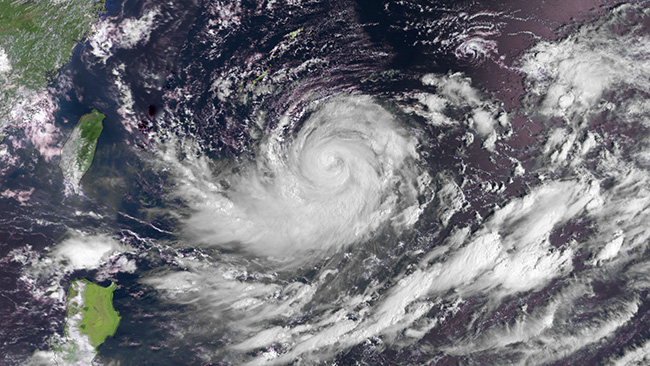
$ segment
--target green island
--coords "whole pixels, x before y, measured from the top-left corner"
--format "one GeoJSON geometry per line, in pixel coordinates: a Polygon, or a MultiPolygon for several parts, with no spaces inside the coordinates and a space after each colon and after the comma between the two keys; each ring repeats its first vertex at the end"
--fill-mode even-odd
{"type": "Polygon", "coordinates": [[[91,29],[93,23],[97,21],[100,12],[104,11],[104,0],[74,0],[60,1],[39,0],[35,1],[19,0],[0,0],[0,45],[7,54],[17,84],[33,88],[46,86],[52,74],[62,66],[70,57],[74,48],[91,29]]]}
{"type": "Polygon", "coordinates": [[[60,166],[64,177],[72,186],[75,193],[78,193],[81,180],[90,167],[93,161],[98,139],[103,129],[103,121],[106,116],[95,109],[93,109],[91,113],[83,115],[73,130],[62,148],[60,166]]]}
{"type": "Polygon", "coordinates": [[[293,40],[301,31],[302,33],[303,28],[300,28],[294,31],[289,33],[288,36],[290,40],[293,40]]]}
{"type": "Polygon", "coordinates": [[[107,287],[103,287],[84,279],[72,283],[68,292],[68,299],[75,299],[81,290],[81,302],[68,301],[67,306],[67,317],[72,318],[78,314],[82,314],[80,322],[76,325],[81,333],[85,334],[89,337],[91,345],[95,348],[102,344],[107,337],[114,335],[117,329],[121,318],[118,313],[113,307],[113,293],[117,286],[113,283],[107,287]]]}
{"type": "Polygon", "coordinates": [[[79,279],[71,282],[66,298],[66,317],[64,331],[62,335],[55,334],[50,340],[50,346],[58,365],[92,365],[97,355],[97,347],[103,343],[107,337],[114,335],[119,325],[121,318],[113,306],[113,293],[117,286],[113,283],[107,287],[103,287],[85,279],[79,279]]]}
{"type": "Polygon", "coordinates": [[[106,116],[95,109],[93,109],[91,113],[83,115],[80,119],[77,125],[81,132],[81,143],[77,152],[77,159],[84,172],[89,168],[92,162],[98,139],[103,129],[103,125],[102,123],[106,116]]]}

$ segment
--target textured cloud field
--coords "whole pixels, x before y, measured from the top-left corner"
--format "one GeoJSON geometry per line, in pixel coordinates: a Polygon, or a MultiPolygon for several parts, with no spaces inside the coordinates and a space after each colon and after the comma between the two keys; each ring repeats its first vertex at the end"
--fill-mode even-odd
{"type": "MultiPolygon", "coordinates": [[[[188,243],[233,250],[218,262],[183,260],[186,271],[153,276],[144,281],[163,291],[174,301],[198,306],[233,339],[226,347],[248,364],[284,364],[296,359],[308,364],[325,360],[350,347],[372,340],[374,347],[404,349],[415,344],[435,346],[427,362],[480,359],[519,364],[538,364],[576,358],[584,351],[597,355],[603,344],[611,343],[616,351],[600,359],[623,364],[642,362],[647,344],[616,349],[616,339],[641,318],[649,283],[647,248],[650,231],[647,226],[650,203],[647,132],[650,55],[646,9],[625,4],[591,24],[584,25],[562,40],[540,42],[518,58],[517,72],[524,75],[526,96],[520,111],[543,126],[538,139],[530,146],[536,162],[526,170],[514,159],[512,177],[530,177],[526,193],[497,206],[485,217],[478,216],[472,225],[450,225],[446,238],[433,246],[400,254],[408,266],[396,267],[397,260],[380,263],[393,274],[387,277],[371,275],[365,287],[330,292],[351,269],[344,262],[355,253],[354,245],[368,246],[395,235],[394,245],[401,245],[399,237],[419,220],[428,220],[427,206],[437,196],[435,212],[447,212],[448,217],[468,207],[461,189],[450,178],[428,168],[418,152],[432,137],[415,138],[417,131],[371,98],[357,96],[321,101],[294,134],[283,131],[296,122],[286,119],[262,140],[253,162],[244,162],[234,174],[229,162],[216,167],[200,159],[180,162],[168,154],[166,162],[176,167],[177,194],[194,209],[184,221],[188,243]],[[259,258],[290,259],[299,265],[324,259],[310,283],[287,280],[286,273],[256,271],[259,281],[241,283],[248,270],[230,258],[240,250],[259,258]],[[456,318],[456,335],[444,332],[456,318]],[[444,341],[435,340],[436,333],[447,334],[444,341]]],[[[465,126],[479,139],[486,156],[508,148],[512,134],[506,111],[498,107],[500,101],[487,99],[462,74],[444,75],[428,74],[421,83],[436,87],[436,93],[421,92],[396,97],[394,107],[422,117],[432,126],[465,126]],[[465,118],[448,114],[451,107],[463,111],[465,118]]],[[[471,38],[456,49],[465,58],[494,52],[496,45],[471,38]]],[[[369,259],[354,274],[374,273],[369,259]]],[[[486,192],[507,189],[507,182],[503,187],[483,185],[486,192]]]]}

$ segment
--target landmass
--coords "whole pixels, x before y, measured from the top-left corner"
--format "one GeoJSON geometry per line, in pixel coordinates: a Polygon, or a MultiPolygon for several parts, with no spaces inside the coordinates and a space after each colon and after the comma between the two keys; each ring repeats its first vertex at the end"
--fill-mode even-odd
{"type": "Polygon", "coordinates": [[[68,304],[68,310],[70,313],[79,312],[83,314],[79,327],[83,333],[88,335],[92,344],[95,348],[104,342],[108,336],[113,336],[117,329],[121,318],[118,313],[113,307],[112,301],[114,291],[117,287],[115,283],[111,283],[109,287],[103,287],[86,280],[80,280],[73,283],[72,290],[82,292],[83,303],[72,303],[68,304]]]}
{"type": "Polygon", "coordinates": [[[103,129],[102,122],[106,116],[95,109],[90,113],[82,116],[65,143],[61,151],[61,158],[60,165],[64,178],[72,187],[75,194],[79,194],[80,181],[90,167],[93,161],[98,139],[103,129]]]}
{"type": "MultiPolygon", "coordinates": [[[[74,0],[54,1],[0,0],[0,137],[11,133],[10,128],[14,126],[24,129],[28,136],[36,138],[46,130],[50,135],[54,133],[51,114],[55,107],[46,103],[49,97],[47,87],[60,68],[69,60],[76,46],[92,29],[93,25],[105,8],[105,0],[74,0]]],[[[45,146],[36,147],[48,155],[49,140],[45,146]]]]}
{"type": "Polygon", "coordinates": [[[102,287],[87,280],[83,279],[72,282],[67,294],[66,307],[66,322],[63,337],[53,341],[52,349],[55,356],[55,360],[58,364],[73,365],[87,365],[91,364],[96,355],[96,348],[103,343],[107,337],[114,335],[118,327],[121,318],[118,312],[112,307],[113,293],[117,286],[113,283],[107,287],[102,287]]]}
{"type": "Polygon", "coordinates": [[[92,24],[97,20],[100,12],[104,11],[104,1],[69,0],[63,1],[42,1],[0,0],[0,45],[9,63],[7,67],[14,71],[16,84],[34,88],[46,86],[52,73],[61,67],[70,57],[74,48],[79,42],[91,29],[92,24]]]}

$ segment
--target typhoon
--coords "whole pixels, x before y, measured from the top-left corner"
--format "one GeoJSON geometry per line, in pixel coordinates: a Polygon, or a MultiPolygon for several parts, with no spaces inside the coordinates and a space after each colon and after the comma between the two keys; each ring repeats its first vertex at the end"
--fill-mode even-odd
{"type": "Polygon", "coordinates": [[[220,172],[212,173],[199,164],[191,168],[179,161],[179,172],[178,185],[179,195],[186,198],[193,211],[185,221],[189,241],[207,246],[231,247],[238,245],[245,251],[280,259],[290,258],[294,264],[298,263],[296,256],[315,251],[336,250],[348,245],[368,240],[377,231],[388,226],[398,231],[413,224],[421,210],[417,198],[420,178],[417,164],[416,137],[396,120],[394,116],[367,96],[348,96],[322,101],[298,129],[292,134],[291,120],[287,115],[261,142],[254,161],[246,162],[236,169],[230,166],[222,167],[220,172]]]}

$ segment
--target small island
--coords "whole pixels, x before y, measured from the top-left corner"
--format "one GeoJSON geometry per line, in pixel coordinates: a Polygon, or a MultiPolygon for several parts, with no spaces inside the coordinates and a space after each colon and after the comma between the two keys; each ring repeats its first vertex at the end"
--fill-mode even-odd
{"type": "Polygon", "coordinates": [[[95,109],[91,113],[83,115],[75,127],[62,148],[60,165],[64,178],[72,187],[75,194],[79,193],[80,184],[81,180],[91,165],[94,157],[98,139],[103,129],[103,121],[106,116],[95,109]]]}

